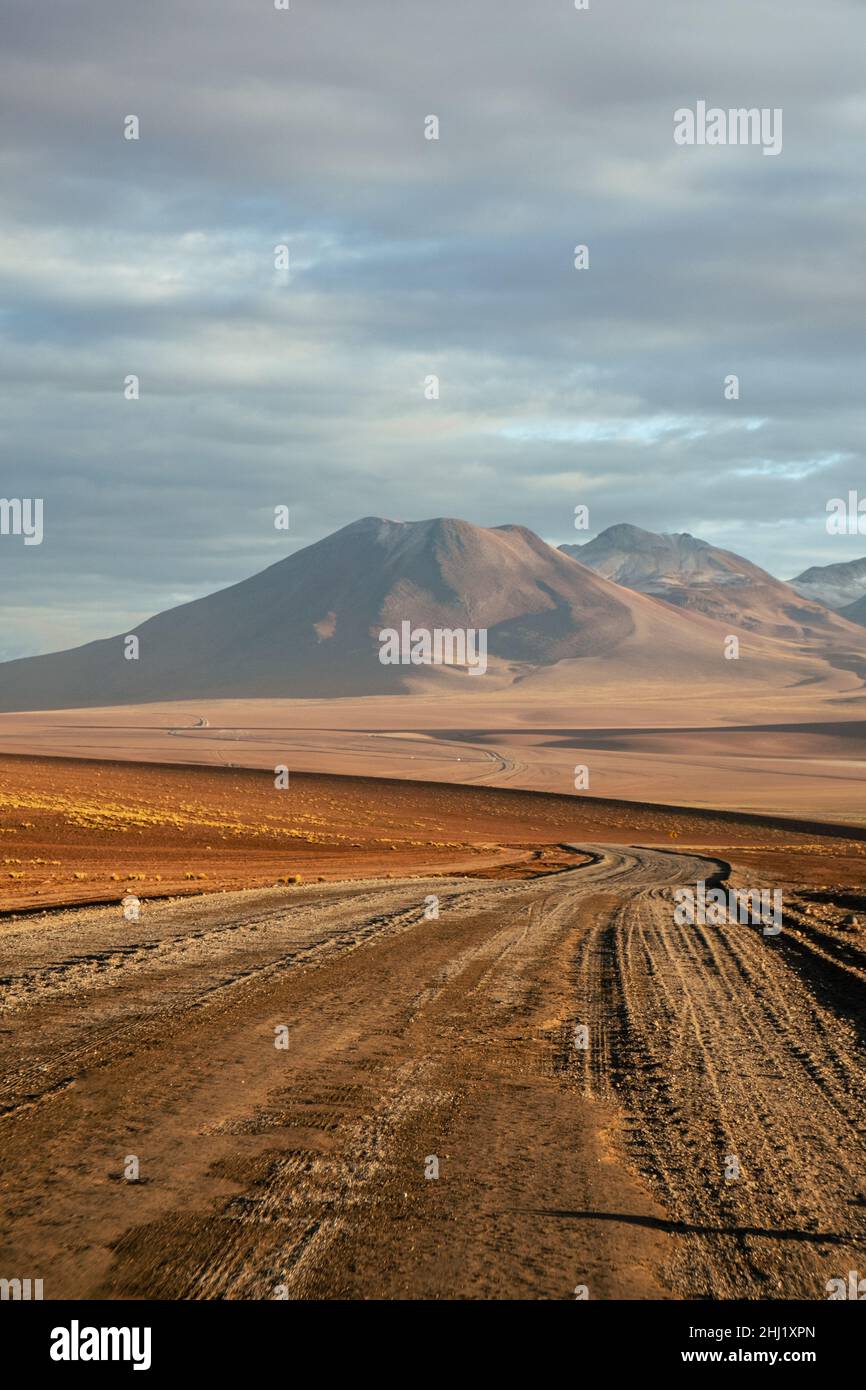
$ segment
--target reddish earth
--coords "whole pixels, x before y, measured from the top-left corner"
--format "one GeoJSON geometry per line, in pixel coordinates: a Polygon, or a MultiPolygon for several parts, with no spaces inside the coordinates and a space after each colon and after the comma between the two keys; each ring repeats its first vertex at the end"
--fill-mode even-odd
{"type": "Polygon", "coordinates": [[[766,865],[780,881],[862,884],[866,870],[865,832],[853,828],[848,836],[788,827],[755,818],[564,796],[383,779],[290,773],[289,788],[277,791],[273,772],[0,756],[0,911],[76,903],[118,902],[128,892],[144,898],[287,883],[452,872],[525,878],[575,865],[574,854],[559,847],[574,841],[635,842],[701,847],[766,865]]]}
{"type": "Polygon", "coordinates": [[[577,683],[571,691],[552,687],[544,699],[503,695],[474,701],[458,696],[316,700],[230,700],[0,715],[0,754],[270,771],[282,763],[294,771],[539,791],[572,797],[577,764],[587,768],[591,796],[642,804],[663,804],[866,825],[866,723],[862,718],[865,695],[859,684],[846,693],[842,673],[832,691],[798,678],[788,689],[760,685],[748,698],[721,679],[713,686],[633,672],[626,685],[614,678],[577,683]]]}
{"type": "MultiPolygon", "coordinates": [[[[2,1031],[0,1042],[0,1274],[44,1279],[44,1298],[570,1298],[584,1288],[591,1298],[827,1298],[827,1281],[862,1267],[866,1244],[863,1133],[863,948],[861,891],[785,890],[785,931],[770,939],[752,925],[676,926],[672,896],[677,886],[726,872],[716,856],[595,844],[577,869],[516,882],[442,876],[246,890],[144,903],[139,920],[126,921],[115,905],[30,915],[0,923],[2,1031]]],[[[730,880],[739,887],[756,882],[735,865],[730,880]]]]}
{"type": "Polygon", "coordinates": [[[0,761],[4,920],[0,920],[0,1278],[26,1271],[53,1298],[573,1298],[584,1287],[592,1298],[826,1298],[827,1281],[861,1267],[866,1251],[863,994],[866,983],[866,844],[864,832],[705,811],[453,785],[297,773],[277,792],[272,772],[7,756],[0,761]],[[677,925],[675,888],[710,879],[783,891],[783,931],[769,938],[755,924],[677,925]],[[119,902],[130,891],[142,899],[139,917],[126,918],[119,902]]]}

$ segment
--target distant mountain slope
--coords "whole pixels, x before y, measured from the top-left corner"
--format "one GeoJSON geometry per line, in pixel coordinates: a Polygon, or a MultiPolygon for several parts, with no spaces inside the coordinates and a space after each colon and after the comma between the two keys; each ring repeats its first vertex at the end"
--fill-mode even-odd
{"type": "MultiPolygon", "coordinates": [[[[233,586],[155,616],[133,630],[140,643],[140,659],[125,660],[123,635],[55,654],[16,660],[0,665],[0,709],[11,710],[192,698],[200,695],[328,697],[403,691],[426,681],[455,679],[454,670],[381,665],[378,632],[408,619],[414,626],[488,628],[490,675],[467,681],[469,687],[511,680],[516,675],[560,659],[610,655],[640,628],[661,655],[673,647],[665,610],[640,611],[645,601],[568,559],[525,528],[510,525],[486,530],[452,518],[410,523],[366,517],[233,586]]],[[[687,619],[682,641],[700,646],[701,630],[689,635],[687,619]]]]}
{"type": "MultiPolygon", "coordinates": [[[[154,616],[133,630],[140,643],[139,660],[124,659],[124,634],[59,653],[0,664],[0,710],[25,710],[223,697],[293,697],[326,698],[423,690],[476,694],[515,685],[519,690],[558,686],[578,694],[582,680],[645,681],[750,681],[776,686],[823,678],[827,671],[794,647],[753,638],[748,661],[724,661],[726,630],[704,614],[714,607],[711,593],[692,605],[682,581],[683,601],[669,605],[620,585],[545,543],[527,528],[509,525],[486,529],[450,518],[406,523],[370,517],[354,523],[233,586],[154,616]],[[405,623],[422,628],[486,628],[488,635],[488,671],[482,678],[452,666],[382,665],[378,633],[405,623]]],[[[852,649],[831,652],[833,666],[858,670],[866,664],[866,633],[821,609],[852,649]]],[[[712,560],[704,555],[702,573],[713,572],[712,560]]],[[[733,592],[719,580],[717,592],[733,592]]],[[[796,599],[806,613],[814,607],[796,599]]]]}
{"type": "Polygon", "coordinates": [[[788,582],[802,596],[837,610],[845,608],[866,596],[866,557],[846,562],[840,562],[824,566],[812,566],[788,582]]]}
{"type": "Polygon", "coordinates": [[[661,535],[625,522],[607,528],[593,540],[581,546],[563,545],[562,549],[605,576],[630,587],[666,589],[671,583],[686,580],[701,583],[709,581],[724,582],[736,578],[770,578],[764,571],[742,557],[684,533],[661,535]]]}
{"type": "Polygon", "coordinates": [[[839,616],[844,618],[850,622],[866,627],[866,596],[864,596],[854,602],[838,610],[839,616]]]}
{"type": "Polygon", "coordinates": [[[734,627],[763,635],[808,644],[844,639],[844,627],[824,606],[792,592],[790,587],[743,557],[686,534],[657,534],[629,524],[613,525],[584,546],[564,545],[562,550],[608,579],[682,608],[701,613],[734,627]]]}

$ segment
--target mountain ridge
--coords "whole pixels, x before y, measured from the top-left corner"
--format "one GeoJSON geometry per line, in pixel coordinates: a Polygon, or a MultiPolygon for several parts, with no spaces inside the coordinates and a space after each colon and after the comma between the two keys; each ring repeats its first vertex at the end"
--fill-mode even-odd
{"type": "MultiPolygon", "coordinates": [[[[449,516],[408,523],[369,515],[225,588],[159,613],[124,633],[61,652],[0,663],[0,710],[22,710],[100,706],[198,698],[333,698],[404,693],[413,690],[452,691],[467,672],[455,664],[433,666],[385,665],[380,661],[379,633],[407,622],[425,630],[486,629],[489,665],[484,681],[469,681],[470,688],[500,689],[518,683],[550,685],[551,671],[568,687],[602,668],[622,680],[664,679],[674,667],[691,668],[691,679],[767,679],[783,684],[794,677],[795,648],[764,642],[758,631],[750,665],[724,662],[722,652],[730,628],[699,606],[673,603],[616,582],[517,523],[485,528],[449,516]],[[124,659],[129,636],[138,640],[138,660],[124,659]]],[[[824,610],[843,670],[859,669],[866,656],[866,637],[859,628],[824,610]]],[[[688,553],[706,558],[707,544],[691,539],[688,553]]],[[[650,548],[653,534],[633,528],[650,548]]],[[[797,680],[809,677],[797,666],[797,680]]]]}
{"type": "Polygon", "coordinates": [[[824,566],[811,566],[787,582],[796,592],[837,611],[849,608],[866,596],[866,556],[849,561],[837,562],[824,566]]]}
{"type": "Polygon", "coordinates": [[[689,611],[697,611],[739,629],[794,642],[821,643],[829,636],[841,639],[842,629],[826,606],[803,596],[745,557],[685,533],[656,533],[622,522],[606,529],[583,546],[563,545],[561,550],[615,582],[689,611]]]}

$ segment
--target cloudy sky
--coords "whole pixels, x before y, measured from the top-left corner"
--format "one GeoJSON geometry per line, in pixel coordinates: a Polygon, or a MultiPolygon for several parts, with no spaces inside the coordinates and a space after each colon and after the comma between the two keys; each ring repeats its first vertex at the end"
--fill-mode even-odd
{"type": "Polygon", "coordinates": [[[44,498],[46,538],[40,547],[0,537],[1,657],[49,650],[123,630],[150,613],[231,583],[364,514],[414,519],[446,514],[488,525],[520,521],[554,542],[574,540],[574,505],[590,506],[591,534],[616,521],[692,533],[742,552],[781,576],[866,553],[866,539],[827,536],[826,501],[865,484],[864,471],[864,180],[866,7],[858,0],[598,0],[584,13],[569,0],[297,0],[284,12],[268,0],[4,0],[0,95],[0,379],[3,443],[2,496],[44,498]],[[681,147],[673,142],[673,111],[697,104],[783,109],[783,153],[771,159],[754,147],[681,147]],[[291,506],[291,535],[273,530],[275,505],[291,506]],[[574,270],[575,244],[590,246],[590,269],[574,270]],[[274,246],[289,246],[290,273],[275,269],[274,246]],[[739,375],[740,400],[724,400],[724,378],[739,375]],[[140,400],[124,400],[124,378],[140,377],[140,400]],[[428,374],[441,378],[439,401],[424,399],[428,374]],[[124,139],[126,116],[138,116],[140,139],[124,139]],[[439,117],[439,140],[424,139],[427,116],[439,117]]]}

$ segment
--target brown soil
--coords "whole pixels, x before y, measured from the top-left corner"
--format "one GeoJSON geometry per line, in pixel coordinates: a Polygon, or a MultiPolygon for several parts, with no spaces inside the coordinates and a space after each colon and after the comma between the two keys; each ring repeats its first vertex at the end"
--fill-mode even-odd
{"type": "Polygon", "coordinates": [[[826,1298],[826,1281],[862,1266],[866,1251],[863,1129],[866,959],[866,857],[862,829],[847,834],[727,814],[469,787],[297,774],[282,793],[265,772],[9,757],[0,760],[0,839],[3,856],[5,921],[0,921],[0,1277],[43,1278],[46,1298],[572,1297],[584,1286],[591,1298],[826,1298]],[[735,887],[782,887],[784,931],[772,939],[750,924],[680,928],[673,917],[675,885],[729,877],[735,887]],[[119,900],[130,891],[141,899],[140,917],[125,918],[119,900]],[[589,1049],[575,1047],[575,1028],[586,1025],[589,1049]],[[45,908],[90,897],[105,905],[45,908]]]}
{"type": "MultiPolygon", "coordinates": [[[[3,960],[0,1155],[2,1273],[44,1278],[46,1298],[574,1297],[584,1287],[592,1298],[745,1297],[826,1298],[826,1280],[862,1266],[866,1244],[863,1135],[863,935],[849,920],[862,889],[785,891],[785,931],[770,942],[752,926],[675,928],[672,888],[727,872],[720,858],[607,844],[584,845],[583,867],[522,882],[439,876],[221,893],[145,904],[139,921],[126,921],[114,905],[10,919],[0,929],[3,960]],[[577,1025],[588,1026],[589,1050],[574,1046],[577,1025]],[[740,1177],[723,1176],[728,1154],[738,1157],[740,1177]],[[288,1049],[274,1046],[285,1027],[288,1049]]],[[[734,883],[754,884],[753,866],[734,866],[734,883]]]]}
{"type": "Polygon", "coordinates": [[[760,861],[785,882],[866,884],[866,841],[863,830],[852,829],[849,837],[706,811],[647,806],[591,798],[383,779],[291,773],[287,790],[276,790],[273,771],[184,767],[0,755],[0,912],[77,903],[117,903],[128,893],[142,899],[286,883],[453,872],[502,877],[530,877],[574,867],[574,855],[561,845],[580,840],[706,847],[713,853],[760,861]]]}

